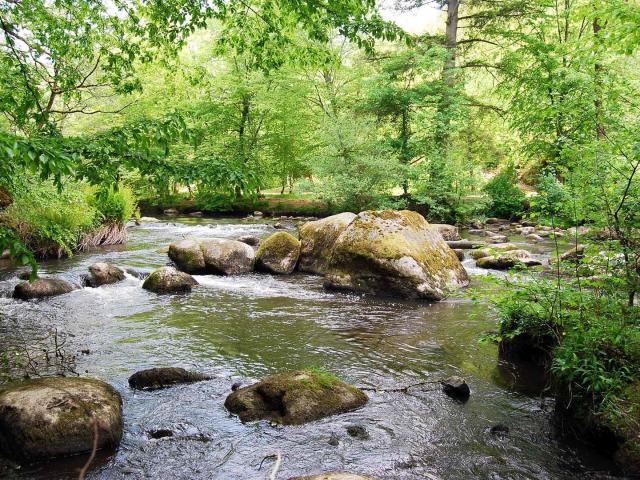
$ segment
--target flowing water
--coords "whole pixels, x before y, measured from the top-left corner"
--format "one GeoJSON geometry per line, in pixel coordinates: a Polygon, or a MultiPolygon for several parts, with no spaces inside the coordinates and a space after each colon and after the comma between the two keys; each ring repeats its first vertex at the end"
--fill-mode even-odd
{"type": "MultiPolygon", "coordinates": [[[[332,470],[345,470],[387,479],[529,479],[606,478],[612,465],[593,451],[558,440],[553,423],[553,400],[517,392],[511,370],[498,363],[495,345],[478,343],[483,333],[496,329],[496,314],[485,304],[462,297],[435,303],[397,301],[323,291],[321,277],[298,274],[282,277],[260,274],[231,277],[196,276],[201,285],[188,295],[157,295],[141,289],[141,280],[130,276],[122,283],[98,288],[83,288],[63,296],[25,303],[9,298],[17,280],[15,272],[6,270],[0,281],[0,333],[7,343],[37,341],[53,330],[65,335],[65,355],[76,355],[76,371],[111,382],[124,397],[125,434],[117,453],[101,455],[88,477],[95,479],[267,479],[278,451],[283,458],[277,479],[332,470]],[[370,402],[362,409],[300,426],[278,426],[263,422],[244,424],[225,410],[223,403],[234,381],[247,384],[269,374],[319,365],[355,385],[387,389],[440,379],[453,373],[465,377],[473,393],[464,405],[444,395],[435,383],[412,389],[409,393],[369,392],[370,402]],[[151,392],[132,391],[126,379],[137,370],[159,366],[178,366],[211,374],[214,380],[151,392]],[[345,429],[353,424],[366,428],[369,439],[350,438],[345,429]],[[172,429],[174,437],[151,439],[150,430],[172,429]],[[509,427],[506,434],[490,433],[495,424],[509,427]]],[[[40,271],[76,281],[97,260],[146,271],[168,263],[161,248],[182,237],[236,237],[249,234],[265,236],[274,231],[271,225],[230,220],[174,219],[130,228],[130,238],[126,247],[81,254],[71,259],[44,263],[40,271]]],[[[21,468],[9,477],[49,479],[74,478],[87,457],[79,457],[21,468]]],[[[464,261],[476,285],[480,283],[472,260],[464,261]]]]}

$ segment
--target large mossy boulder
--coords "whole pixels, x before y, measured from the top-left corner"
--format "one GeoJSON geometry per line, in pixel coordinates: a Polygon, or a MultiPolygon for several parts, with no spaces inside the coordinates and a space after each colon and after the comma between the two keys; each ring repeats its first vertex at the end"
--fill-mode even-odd
{"type": "Polygon", "coordinates": [[[326,288],[354,291],[389,296],[438,300],[444,298],[450,290],[467,285],[469,281],[465,270],[455,253],[445,242],[440,234],[432,229],[423,217],[416,212],[386,210],[382,211],[368,211],[360,213],[339,236],[335,243],[325,283],[326,288]]]}
{"type": "Polygon", "coordinates": [[[301,245],[300,261],[298,266],[299,270],[319,274],[324,274],[328,271],[329,262],[333,249],[335,243],[338,237],[356,217],[355,213],[345,212],[340,214],[335,215],[319,220],[305,223],[299,229],[301,245]]]}
{"type": "Polygon", "coordinates": [[[32,282],[26,281],[20,282],[15,288],[13,294],[14,298],[25,300],[37,298],[50,297],[69,293],[75,289],[74,285],[62,279],[48,278],[38,278],[32,282]]]}
{"type": "Polygon", "coordinates": [[[243,422],[254,421],[263,419],[286,425],[298,425],[329,416],[357,409],[367,403],[368,397],[362,390],[345,383],[328,373],[304,370],[295,372],[279,374],[267,377],[260,382],[247,387],[237,389],[226,398],[225,407],[231,412],[238,415],[243,422]]]}
{"type": "Polygon", "coordinates": [[[116,283],[125,279],[125,272],[121,269],[111,264],[103,262],[99,262],[89,266],[89,276],[87,279],[87,284],[92,287],[98,287],[104,285],[116,283]]]}
{"type": "Polygon", "coordinates": [[[128,381],[130,387],[140,390],[155,390],[181,384],[193,383],[210,379],[212,377],[196,372],[192,372],[188,371],[183,368],[173,367],[162,367],[160,368],[154,368],[138,371],[131,376],[128,381]]]}
{"type": "Polygon", "coordinates": [[[153,271],[145,280],[142,286],[145,289],[157,293],[187,293],[191,291],[193,286],[198,285],[198,282],[189,274],[180,271],[172,267],[162,267],[153,271]]]}
{"type": "Polygon", "coordinates": [[[0,389],[0,453],[10,458],[26,462],[54,457],[70,455],[92,451],[94,439],[93,420],[97,421],[97,449],[111,448],[118,445],[121,439],[123,426],[122,415],[122,402],[119,393],[108,384],[98,380],[82,378],[51,377],[8,384],[0,389]]]}
{"type": "Polygon", "coordinates": [[[288,232],[277,232],[272,235],[263,241],[256,252],[256,269],[269,273],[280,274],[291,274],[295,269],[300,256],[301,242],[288,232]]]}
{"type": "Polygon", "coordinates": [[[215,238],[206,240],[190,239],[179,241],[170,245],[168,255],[180,270],[193,274],[204,274],[233,275],[251,272],[254,266],[255,256],[254,250],[247,244],[236,240],[215,238]]]}

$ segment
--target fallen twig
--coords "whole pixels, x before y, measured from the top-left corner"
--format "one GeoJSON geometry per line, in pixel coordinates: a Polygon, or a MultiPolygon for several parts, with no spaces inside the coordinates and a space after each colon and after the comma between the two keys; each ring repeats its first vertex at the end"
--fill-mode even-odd
{"type": "Polygon", "coordinates": [[[436,380],[434,381],[425,381],[401,387],[385,389],[378,387],[360,387],[361,390],[365,391],[369,391],[385,393],[408,393],[409,389],[421,386],[428,385],[437,384],[441,383],[441,380],[436,380]]]}

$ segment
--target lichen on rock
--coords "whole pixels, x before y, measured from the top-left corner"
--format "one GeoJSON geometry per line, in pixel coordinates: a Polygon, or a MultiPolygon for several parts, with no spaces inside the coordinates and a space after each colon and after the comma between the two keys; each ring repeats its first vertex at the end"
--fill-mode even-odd
{"type": "Polygon", "coordinates": [[[305,223],[300,228],[301,253],[300,255],[299,270],[319,274],[325,274],[329,266],[329,262],[335,242],[339,236],[356,217],[355,213],[345,212],[322,219],[305,223]]]}
{"type": "Polygon", "coordinates": [[[367,403],[368,397],[362,390],[341,381],[330,374],[309,370],[303,370],[294,372],[278,374],[267,377],[260,382],[234,391],[226,399],[225,406],[229,411],[238,415],[243,422],[254,421],[263,419],[287,425],[297,425],[358,408],[367,403]]]}
{"type": "Polygon", "coordinates": [[[290,274],[294,271],[299,259],[301,246],[300,241],[287,232],[276,232],[262,242],[256,253],[256,269],[263,271],[278,274],[290,274]]]}
{"type": "Polygon", "coordinates": [[[366,211],[359,214],[339,236],[335,243],[325,283],[326,288],[363,292],[380,295],[439,300],[445,297],[450,290],[468,285],[468,276],[456,255],[438,232],[434,231],[420,214],[410,211],[385,210],[381,211],[366,211]]]}

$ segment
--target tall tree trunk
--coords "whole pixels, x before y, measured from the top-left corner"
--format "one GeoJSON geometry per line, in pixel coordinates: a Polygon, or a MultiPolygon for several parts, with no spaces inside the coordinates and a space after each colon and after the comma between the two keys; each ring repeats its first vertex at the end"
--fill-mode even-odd
{"type": "MultiPolygon", "coordinates": [[[[240,122],[238,132],[238,152],[243,163],[246,164],[247,160],[246,149],[245,145],[246,141],[246,131],[249,120],[250,110],[250,98],[248,94],[244,94],[242,98],[242,106],[240,122]]],[[[242,197],[242,190],[238,184],[235,189],[236,197],[242,197]]]]}
{"type": "MultiPolygon", "coordinates": [[[[604,138],[606,133],[602,120],[602,110],[603,106],[602,93],[602,75],[603,65],[597,60],[594,67],[594,77],[595,97],[594,104],[595,108],[596,130],[596,137],[600,139],[604,138]]],[[[600,33],[602,26],[598,17],[596,16],[593,21],[593,33],[595,38],[596,50],[598,49],[600,38],[600,33]]],[[[596,51],[596,57],[598,57],[599,52],[596,51]]]]}
{"type": "MultiPolygon", "coordinates": [[[[402,112],[401,130],[400,137],[401,146],[400,159],[404,165],[408,165],[411,159],[408,142],[410,134],[409,129],[409,113],[406,107],[402,112]]],[[[404,195],[407,196],[408,195],[409,185],[407,176],[405,175],[402,185],[404,195]]]]}
{"type": "Polygon", "coordinates": [[[449,146],[452,109],[453,103],[454,89],[456,85],[456,52],[458,44],[457,36],[458,32],[458,24],[460,0],[448,0],[447,5],[446,38],[446,56],[442,73],[442,79],[444,86],[443,92],[438,103],[438,118],[435,135],[435,143],[437,148],[436,155],[436,161],[432,162],[431,173],[432,180],[439,178],[441,171],[441,166],[446,160],[449,146]]]}

